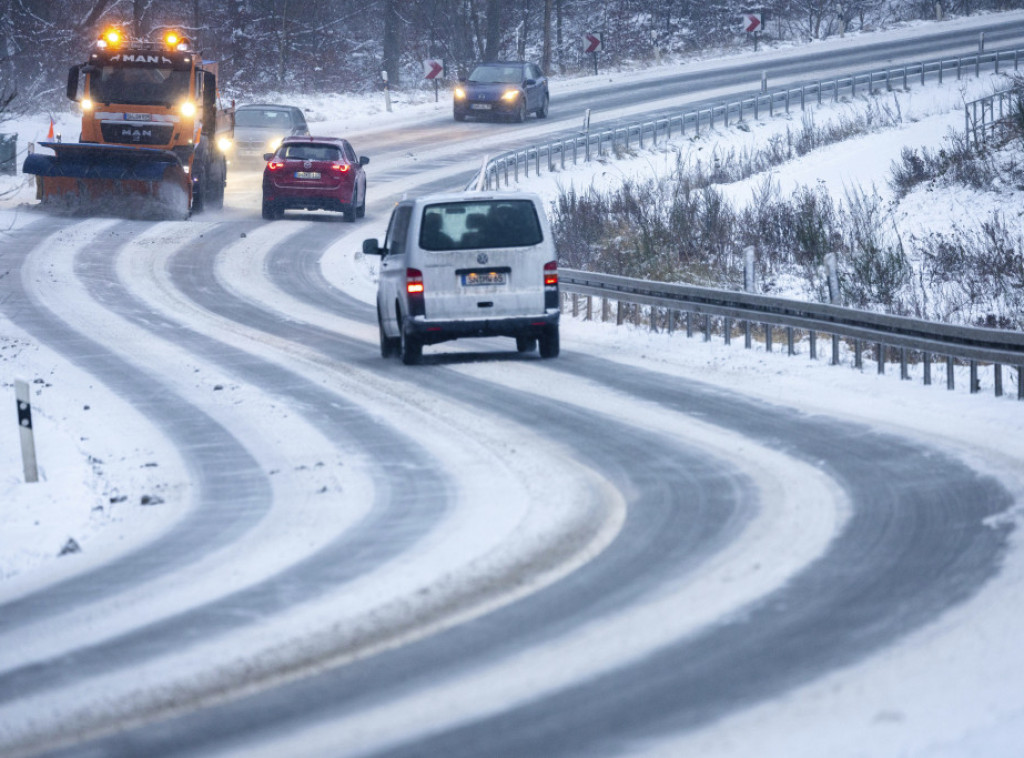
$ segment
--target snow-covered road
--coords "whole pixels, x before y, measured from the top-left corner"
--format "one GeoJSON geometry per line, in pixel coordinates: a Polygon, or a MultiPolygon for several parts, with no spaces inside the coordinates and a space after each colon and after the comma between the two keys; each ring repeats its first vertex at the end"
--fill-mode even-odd
{"type": "MultiPolygon", "coordinates": [[[[562,357],[544,362],[497,339],[428,348],[422,367],[379,358],[373,304],[373,268],[357,251],[364,236],[381,236],[393,198],[463,173],[475,160],[434,161],[426,173],[408,171],[383,140],[367,218],[353,225],[302,213],[268,225],[259,218],[259,188],[252,175],[232,178],[226,211],[181,222],[84,220],[6,208],[0,269],[4,384],[23,373],[33,382],[44,483],[25,485],[4,471],[11,527],[0,538],[5,567],[0,593],[0,755],[760,755],[1017,755],[1024,746],[1024,616],[1014,608],[1024,586],[1024,560],[1015,529],[1024,495],[1024,411],[1014,399],[952,392],[794,358],[565,318],[562,357]],[[58,559],[10,555],[62,513],[82,550],[58,559]]],[[[4,462],[18,461],[3,430],[4,462]]]]}

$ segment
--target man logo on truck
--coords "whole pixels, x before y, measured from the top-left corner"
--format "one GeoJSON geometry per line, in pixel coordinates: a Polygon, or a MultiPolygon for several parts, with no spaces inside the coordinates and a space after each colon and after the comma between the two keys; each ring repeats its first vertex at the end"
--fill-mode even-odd
{"type": "Polygon", "coordinates": [[[148,55],[124,53],[111,56],[109,60],[113,62],[149,64],[157,64],[172,65],[173,61],[166,57],[158,55],[148,55]]]}

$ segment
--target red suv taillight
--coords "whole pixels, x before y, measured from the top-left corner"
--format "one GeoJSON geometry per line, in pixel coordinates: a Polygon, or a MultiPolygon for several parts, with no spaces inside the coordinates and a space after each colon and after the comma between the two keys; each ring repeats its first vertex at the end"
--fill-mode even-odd
{"type": "Polygon", "coordinates": [[[557,263],[555,260],[544,264],[544,286],[557,286],[558,282],[557,263]]]}
{"type": "Polygon", "coordinates": [[[332,163],[331,168],[334,172],[343,174],[348,172],[351,168],[350,164],[346,163],[332,163]]]}
{"type": "Polygon", "coordinates": [[[267,169],[271,171],[277,171],[284,167],[285,164],[284,161],[278,160],[270,160],[267,164],[267,169]]]}

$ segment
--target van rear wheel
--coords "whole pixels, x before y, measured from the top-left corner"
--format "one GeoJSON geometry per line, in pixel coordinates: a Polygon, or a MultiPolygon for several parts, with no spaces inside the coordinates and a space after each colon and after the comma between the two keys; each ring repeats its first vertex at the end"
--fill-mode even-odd
{"type": "Polygon", "coordinates": [[[378,311],[379,338],[380,342],[380,352],[382,358],[389,358],[399,355],[401,348],[401,337],[396,338],[388,337],[384,329],[382,320],[378,311]]]}
{"type": "Polygon", "coordinates": [[[409,330],[403,325],[401,332],[400,345],[400,350],[402,362],[406,365],[414,365],[420,363],[422,356],[422,343],[418,337],[409,333],[409,330]]]}
{"type": "Polygon", "coordinates": [[[559,329],[557,325],[546,327],[539,341],[540,356],[545,359],[558,357],[560,351],[559,336],[559,329]]]}
{"type": "Polygon", "coordinates": [[[537,348],[537,340],[532,337],[516,337],[517,352],[524,353],[531,352],[537,348]]]}

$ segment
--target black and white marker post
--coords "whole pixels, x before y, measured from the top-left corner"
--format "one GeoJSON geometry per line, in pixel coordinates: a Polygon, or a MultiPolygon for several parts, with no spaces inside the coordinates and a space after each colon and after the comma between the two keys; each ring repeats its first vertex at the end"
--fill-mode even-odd
{"type": "Polygon", "coordinates": [[[19,428],[25,478],[26,482],[38,482],[38,476],[31,413],[31,407],[28,384],[23,380],[16,380],[15,385],[19,428]]]}

